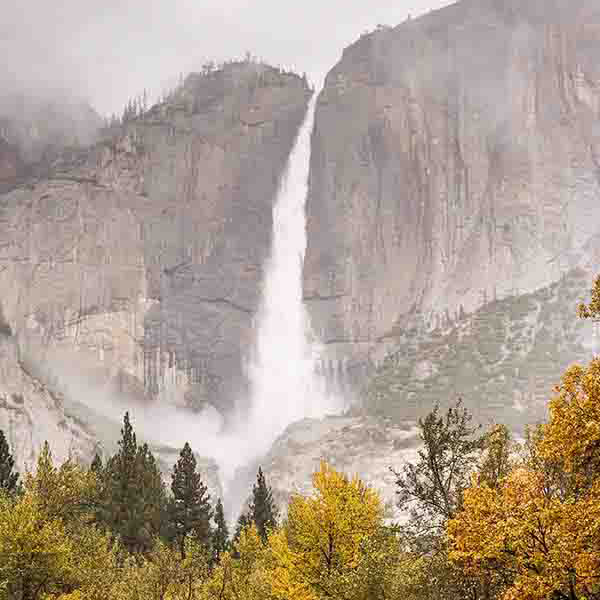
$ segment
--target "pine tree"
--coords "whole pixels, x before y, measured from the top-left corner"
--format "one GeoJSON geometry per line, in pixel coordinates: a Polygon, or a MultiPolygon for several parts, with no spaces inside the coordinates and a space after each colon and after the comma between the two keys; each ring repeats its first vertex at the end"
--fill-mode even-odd
{"type": "Polygon", "coordinates": [[[129,418],[126,412],[119,442],[119,451],[107,461],[103,474],[103,498],[100,519],[116,534],[120,536],[123,544],[130,552],[144,552],[150,549],[153,537],[160,534],[162,529],[166,496],[158,467],[154,458],[147,445],[139,446],[129,418]]]}
{"type": "Polygon", "coordinates": [[[216,505],[214,517],[216,527],[213,532],[212,543],[214,561],[217,562],[221,554],[229,549],[229,533],[226,521],[225,519],[223,505],[221,499],[219,498],[216,505]]]}
{"type": "Polygon", "coordinates": [[[212,516],[212,512],[209,502],[210,497],[207,493],[207,487],[202,483],[200,474],[196,470],[196,461],[190,446],[186,443],[180,454],[179,458],[173,469],[171,487],[173,498],[169,512],[169,521],[174,536],[177,541],[182,557],[185,557],[185,539],[189,534],[194,533],[199,541],[209,547],[211,539],[210,520],[212,516]]]}
{"type": "Polygon", "coordinates": [[[101,475],[103,468],[102,460],[98,453],[95,453],[94,459],[93,460],[90,466],[90,470],[95,473],[99,476],[101,475]]]}
{"type": "Polygon", "coordinates": [[[14,459],[12,455],[7,441],[2,430],[0,430],[0,490],[12,494],[16,492],[19,486],[18,481],[19,477],[19,473],[14,470],[14,459]]]}
{"type": "Polygon", "coordinates": [[[257,475],[257,481],[253,488],[253,498],[250,507],[250,520],[255,523],[258,532],[263,541],[267,540],[268,531],[276,528],[277,522],[278,512],[273,499],[271,487],[267,485],[265,477],[260,466],[257,475]]]}
{"type": "Polygon", "coordinates": [[[234,541],[238,540],[242,532],[246,527],[252,523],[252,520],[248,513],[241,513],[237,520],[236,527],[234,534],[234,541]]]}

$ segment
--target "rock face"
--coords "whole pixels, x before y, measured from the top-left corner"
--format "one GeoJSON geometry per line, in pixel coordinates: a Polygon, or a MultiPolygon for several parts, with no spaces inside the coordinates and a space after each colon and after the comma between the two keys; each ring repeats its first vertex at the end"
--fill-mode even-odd
{"type": "MultiPolygon", "coordinates": [[[[547,287],[578,266],[597,270],[596,239],[600,225],[600,10],[593,0],[534,0],[524,3],[514,0],[466,0],[426,16],[368,34],[344,51],[341,61],[330,71],[318,101],[311,162],[311,189],[308,204],[308,247],[304,273],[304,291],[314,328],[328,347],[328,359],[356,385],[388,354],[403,352],[410,330],[442,328],[487,304],[547,287]]],[[[427,383],[428,367],[422,359],[421,372],[410,375],[427,383]]]]}
{"type": "Polygon", "coordinates": [[[15,459],[17,469],[21,472],[33,468],[40,450],[45,440],[51,440],[53,456],[59,463],[71,456],[76,459],[88,460],[89,455],[93,455],[95,444],[94,436],[86,425],[71,416],[65,415],[62,396],[54,395],[47,386],[28,373],[19,359],[19,351],[13,339],[0,333],[0,429],[4,431],[15,459]]]}
{"type": "Polygon", "coordinates": [[[278,506],[283,514],[291,497],[295,494],[310,495],[312,491],[311,475],[319,468],[320,461],[324,460],[338,470],[351,476],[356,475],[379,492],[386,509],[387,518],[397,518],[401,516],[395,505],[395,476],[389,469],[401,470],[402,465],[417,458],[416,446],[418,441],[415,423],[407,421],[402,425],[393,425],[389,419],[370,417],[331,417],[320,420],[306,419],[290,426],[274,444],[271,450],[261,463],[278,506]]]}
{"type": "MultiPolygon", "coordinates": [[[[99,387],[144,402],[158,400],[199,409],[209,402],[225,413],[245,388],[244,356],[252,340],[252,319],[259,302],[263,267],[270,245],[272,204],[281,175],[311,93],[304,79],[253,63],[233,63],[205,75],[191,75],[168,101],[152,108],[142,116],[104,133],[104,138],[88,150],[65,150],[48,163],[48,172],[23,182],[13,180],[10,190],[0,196],[0,279],[2,320],[18,346],[21,360],[48,385],[58,388],[75,373],[86,379],[88,388],[99,387]]],[[[8,179],[13,173],[7,144],[0,166],[8,179]]],[[[27,433],[18,426],[12,436],[27,433]]]]}
{"type": "Polygon", "coordinates": [[[524,425],[547,419],[546,408],[550,395],[562,372],[573,363],[583,364],[600,351],[597,325],[576,319],[575,308],[580,301],[586,300],[591,283],[586,271],[575,269],[556,283],[532,293],[508,298],[487,304],[471,314],[463,316],[454,323],[429,331],[413,328],[397,332],[398,345],[379,367],[366,386],[363,408],[367,413],[388,415],[397,421],[424,415],[436,401],[445,409],[460,396],[477,421],[485,425],[500,422],[509,425],[515,432],[522,433],[524,425]]]}
{"type": "MultiPolygon", "coordinates": [[[[262,462],[282,507],[294,491],[309,492],[311,475],[322,458],[380,488],[386,501],[393,501],[393,476],[387,469],[414,457],[414,421],[437,401],[448,404],[461,394],[479,421],[502,420],[517,428],[540,417],[552,385],[569,362],[588,359],[596,344],[592,327],[576,321],[574,311],[600,267],[600,13],[597,0],[467,0],[394,28],[380,28],[350,46],[328,76],[318,101],[312,147],[303,290],[314,330],[326,347],[323,368],[349,394],[362,398],[351,416],[296,423],[286,430],[262,462]]],[[[118,435],[118,421],[95,413],[93,389],[128,402],[167,404],[194,411],[213,406],[225,417],[248,389],[243,360],[254,339],[253,324],[271,239],[273,198],[311,93],[304,79],[263,65],[234,62],[216,71],[192,76],[166,101],[123,124],[103,131],[98,142],[84,149],[81,140],[92,141],[93,117],[88,114],[53,129],[53,119],[32,111],[16,119],[0,106],[0,420],[22,465],[32,463],[44,438],[49,438],[59,459],[71,452],[86,459],[98,443],[108,451],[118,435]],[[74,392],[77,377],[86,381],[74,392]]],[[[214,495],[221,495],[215,462],[201,463],[214,495]]],[[[165,470],[177,459],[173,449],[153,445],[165,470]]],[[[235,486],[252,482],[256,465],[250,465],[235,486]]]]}

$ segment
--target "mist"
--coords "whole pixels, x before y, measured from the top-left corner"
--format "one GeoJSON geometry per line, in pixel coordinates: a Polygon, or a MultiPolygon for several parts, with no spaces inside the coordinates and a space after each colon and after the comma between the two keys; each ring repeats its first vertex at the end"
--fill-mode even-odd
{"type": "MultiPolygon", "coordinates": [[[[201,69],[205,61],[221,61],[250,54],[260,60],[307,75],[317,86],[340,56],[344,47],[379,24],[391,25],[451,2],[413,1],[392,4],[379,0],[368,4],[353,2],[306,3],[290,5],[265,0],[253,3],[241,0],[202,3],[183,0],[174,5],[156,0],[98,4],[68,0],[49,5],[38,0],[27,0],[6,10],[0,32],[0,52],[14,59],[0,66],[0,111],[18,114],[21,110],[18,94],[47,101],[68,98],[83,98],[101,114],[119,113],[130,98],[148,89],[151,100],[175,83],[179,74],[201,69]],[[3,103],[1,98],[14,94],[18,99],[3,103]]],[[[124,412],[129,411],[138,436],[152,445],[180,449],[187,440],[197,454],[215,459],[226,494],[239,469],[263,457],[288,425],[300,419],[338,413],[344,408],[344,398],[328,395],[316,372],[318,342],[310,332],[302,301],[302,266],[306,244],[304,207],[310,158],[310,142],[316,97],[315,93],[284,177],[274,209],[273,252],[266,271],[261,308],[257,317],[256,347],[248,365],[251,394],[248,413],[239,412],[227,422],[210,406],[199,413],[159,401],[143,403],[124,396],[103,380],[84,372],[75,354],[53,350],[42,355],[33,347],[24,349],[29,361],[64,394],[68,414],[87,409],[86,419],[100,432],[107,452],[114,452],[124,412]]],[[[239,498],[227,499],[238,504],[239,498]]]]}
{"type": "Polygon", "coordinates": [[[65,411],[92,424],[107,453],[115,452],[120,423],[126,411],[130,412],[134,427],[140,438],[154,446],[181,449],[186,441],[201,456],[214,459],[219,468],[219,477],[228,501],[237,506],[245,499],[228,497],[227,492],[239,469],[261,459],[288,425],[305,418],[318,418],[341,412],[344,407],[343,399],[328,391],[326,383],[317,372],[319,345],[311,331],[302,296],[302,269],[306,245],[305,203],[307,195],[311,137],[317,96],[315,92],[311,100],[280,183],[273,211],[273,233],[271,255],[265,267],[261,305],[256,318],[256,344],[248,359],[247,369],[251,391],[249,398],[239,399],[237,411],[227,421],[210,405],[198,413],[163,401],[137,401],[118,392],[101,367],[85,360],[72,350],[46,347],[31,336],[22,346],[22,357],[39,378],[61,393],[66,400],[65,411]],[[81,407],[91,411],[82,415],[81,407]]]}
{"type": "Polygon", "coordinates": [[[307,73],[314,82],[320,80],[339,58],[344,47],[356,40],[364,31],[374,29],[378,24],[395,25],[408,18],[450,4],[449,0],[408,0],[392,3],[387,0],[375,0],[370,3],[336,0],[325,3],[312,0],[301,3],[282,3],[271,0],[230,0],[226,2],[186,0],[170,3],[159,0],[133,0],[98,2],[87,0],[65,0],[49,3],[42,0],[25,0],[3,6],[0,28],[0,52],[6,58],[0,66],[0,90],[14,89],[38,93],[66,92],[86,100],[102,115],[121,112],[127,101],[147,90],[153,98],[173,84],[180,74],[200,69],[206,61],[221,61],[244,56],[247,52],[274,65],[307,73]]]}

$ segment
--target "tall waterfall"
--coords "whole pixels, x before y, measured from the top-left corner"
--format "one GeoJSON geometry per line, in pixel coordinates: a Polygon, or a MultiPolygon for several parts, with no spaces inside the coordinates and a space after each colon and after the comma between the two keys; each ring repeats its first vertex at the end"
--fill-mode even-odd
{"type": "Polygon", "coordinates": [[[312,342],[309,323],[302,298],[302,271],[307,242],[306,235],[305,203],[307,198],[311,140],[317,96],[315,92],[309,103],[305,120],[300,129],[284,175],[273,210],[273,229],[271,255],[266,265],[262,304],[258,314],[256,348],[248,369],[252,391],[251,400],[250,426],[255,430],[249,434],[266,449],[288,424],[306,417],[318,417],[338,409],[335,399],[325,394],[324,385],[316,374],[315,363],[317,349],[312,342]]]}
{"type": "MultiPolygon", "coordinates": [[[[306,417],[318,417],[337,412],[343,407],[336,397],[326,393],[326,387],[316,369],[319,350],[311,333],[302,298],[302,273],[306,244],[305,202],[307,197],[310,156],[310,144],[317,94],[309,102],[305,119],[300,129],[277,194],[273,209],[273,226],[271,254],[265,265],[261,305],[256,317],[256,343],[247,365],[251,391],[249,402],[226,422],[215,408],[207,407],[197,415],[191,415],[188,410],[159,403],[136,408],[132,416],[136,427],[146,439],[175,448],[188,441],[199,455],[213,458],[218,465],[229,508],[233,514],[240,508],[248,492],[247,481],[236,481],[237,470],[249,466],[266,454],[276,439],[289,424],[306,417]]],[[[90,385],[79,373],[71,357],[59,355],[55,350],[42,361],[64,377],[69,397],[82,399],[76,410],[89,409],[108,418],[121,417],[124,406],[121,399],[109,390],[90,385]]]]}

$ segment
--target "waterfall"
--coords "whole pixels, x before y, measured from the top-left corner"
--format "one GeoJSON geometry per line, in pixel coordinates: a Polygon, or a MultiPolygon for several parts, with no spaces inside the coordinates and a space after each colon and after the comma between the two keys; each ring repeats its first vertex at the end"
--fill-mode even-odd
{"type": "Polygon", "coordinates": [[[306,233],[305,202],[307,197],[310,156],[310,146],[317,96],[315,92],[309,103],[305,119],[300,129],[274,204],[271,255],[266,265],[262,302],[258,315],[256,347],[249,366],[251,389],[250,426],[255,429],[251,433],[258,445],[266,451],[275,438],[291,423],[306,417],[318,417],[339,410],[337,401],[325,393],[325,386],[317,372],[318,349],[312,341],[308,318],[302,298],[302,271],[307,242],[306,233]]]}
{"type": "MultiPolygon", "coordinates": [[[[215,408],[208,406],[195,416],[185,409],[158,403],[136,410],[132,416],[136,427],[147,438],[177,449],[188,440],[196,453],[216,460],[229,511],[235,517],[248,493],[248,482],[243,473],[245,468],[254,469],[253,464],[267,453],[278,436],[292,423],[307,417],[318,417],[338,412],[343,408],[334,395],[326,392],[325,373],[316,369],[321,360],[320,350],[311,332],[302,297],[302,274],[306,243],[305,203],[307,198],[311,138],[317,94],[309,102],[304,122],[300,128],[273,206],[273,227],[270,256],[265,265],[261,303],[255,319],[256,340],[246,366],[251,390],[250,396],[226,423],[215,408]]],[[[62,359],[60,369],[70,382],[73,398],[83,398],[84,404],[98,414],[111,418],[122,415],[123,403],[108,390],[98,390],[77,379],[72,360],[62,359]]],[[[48,357],[57,366],[57,358],[48,357]]]]}

